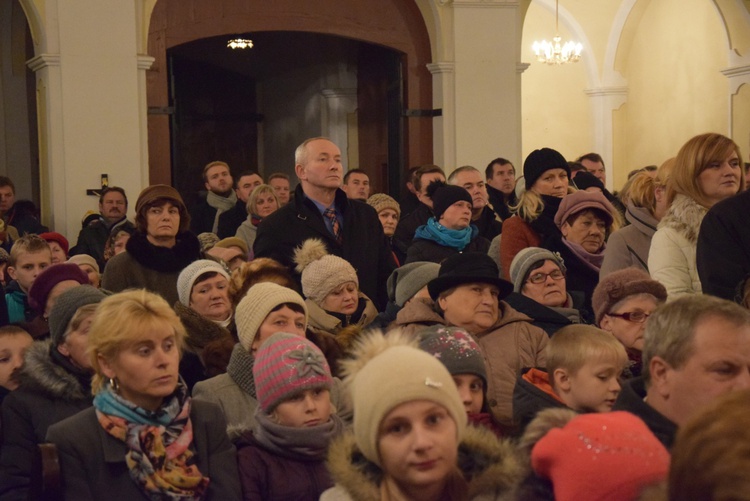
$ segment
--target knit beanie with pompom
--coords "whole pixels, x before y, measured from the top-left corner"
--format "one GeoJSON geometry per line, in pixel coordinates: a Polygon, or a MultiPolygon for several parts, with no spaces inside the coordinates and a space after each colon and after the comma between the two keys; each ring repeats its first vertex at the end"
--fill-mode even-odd
{"type": "Polygon", "coordinates": [[[359,288],[359,281],[355,270],[349,262],[337,256],[329,254],[323,241],[318,239],[308,239],[299,247],[295,250],[294,257],[297,272],[301,273],[301,282],[304,295],[320,306],[327,296],[339,286],[348,282],[354,282],[359,288]]]}

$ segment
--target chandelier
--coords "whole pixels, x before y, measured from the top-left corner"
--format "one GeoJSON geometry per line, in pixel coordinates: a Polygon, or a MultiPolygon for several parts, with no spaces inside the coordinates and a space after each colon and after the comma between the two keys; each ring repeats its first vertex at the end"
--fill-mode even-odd
{"type": "Polygon", "coordinates": [[[248,39],[238,38],[230,39],[227,43],[227,47],[233,49],[241,49],[252,48],[253,44],[252,40],[248,39]]]}
{"type": "Polygon", "coordinates": [[[580,55],[583,47],[581,43],[577,43],[570,41],[563,43],[559,35],[558,22],[558,0],[555,0],[555,8],[556,34],[550,43],[543,39],[542,42],[534,41],[532,48],[537,58],[537,61],[552,65],[559,65],[571,62],[576,62],[580,59],[580,55]]]}

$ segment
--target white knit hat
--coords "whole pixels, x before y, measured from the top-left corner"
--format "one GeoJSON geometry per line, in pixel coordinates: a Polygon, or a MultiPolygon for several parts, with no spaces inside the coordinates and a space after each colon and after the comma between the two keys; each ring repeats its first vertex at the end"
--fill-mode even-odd
{"type": "Polygon", "coordinates": [[[240,344],[249,352],[262,323],[272,310],[283,303],[292,303],[301,306],[305,315],[305,328],[307,327],[308,313],[306,305],[302,297],[293,290],[271,282],[262,282],[252,286],[238,304],[235,311],[235,321],[240,344]]]}
{"type": "Polygon", "coordinates": [[[182,270],[177,281],[177,289],[180,302],[185,306],[189,308],[192,288],[197,279],[203,274],[211,272],[215,272],[223,276],[229,281],[230,275],[221,264],[216,261],[205,259],[195,261],[182,270]]]}
{"type": "Polygon", "coordinates": [[[294,260],[297,265],[296,269],[301,275],[301,282],[304,295],[320,306],[326,296],[339,286],[347,282],[353,282],[359,287],[358,277],[352,265],[344,259],[334,255],[329,254],[322,240],[316,239],[307,239],[300,247],[295,250],[294,260]]]}

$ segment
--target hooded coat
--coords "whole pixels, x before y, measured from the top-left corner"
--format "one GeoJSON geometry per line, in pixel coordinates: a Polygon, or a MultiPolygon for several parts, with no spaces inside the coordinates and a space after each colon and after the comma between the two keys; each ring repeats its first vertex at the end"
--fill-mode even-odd
{"type": "Polygon", "coordinates": [[[696,265],[696,252],[698,236],[702,221],[708,210],[689,197],[677,194],[667,213],[661,221],[652,239],[648,261],[648,267],[652,278],[663,284],[667,290],[669,301],[686,294],[702,293],[702,288],[696,265]]]}
{"type": "Polygon", "coordinates": [[[91,394],[89,375],[77,369],[65,359],[49,341],[32,343],[25,355],[23,366],[18,375],[20,386],[4,399],[2,407],[2,428],[3,438],[0,450],[0,498],[4,500],[27,500],[33,458],[36,453],[38,444],[45,443],[48,427],[91,406],[93,398],[91,394]]]}
{"type": "MultiPolygon", "coordinates": [[[[458,457],[458,468],[468,483],[469,491],[469,499],[477,501],[503,499],[520,477],[522,469],[516,457],[513,446],[508,441],[500,441],[487,429],[469,426],[466,430],[464,438],[459,446],[458,457]]],[[[336,485],[321,495],[320,501],[378,501],[382,499],[380,485],[383,479],[383,471],[364,457],[357,447],[353,432],[348,432],[330,446],[328,458],[328,468],[336,485]]]]}
{"type": "MultiPolygon", "coordinates": [[[[546,363],[545,350],[549,337],[542,329],[531,325],[532,319],[514,309],[504,301],[500,301],[499,310],[499,317],[496,323],[487,330],[473,335],[482,351],[488,376],[487,402],[494,417],[502,424],[506,425],[512,423],[512,403],[513,391],[518,375],[524,367],[544,367],[546,363]]],[[[435,311],[432,300],[421,299],[409,302],[397,315],[396,325],[403,328],[406,332],[415,333],[425,327],[438,324],[446,325],[445,319],[435,311]]]]}

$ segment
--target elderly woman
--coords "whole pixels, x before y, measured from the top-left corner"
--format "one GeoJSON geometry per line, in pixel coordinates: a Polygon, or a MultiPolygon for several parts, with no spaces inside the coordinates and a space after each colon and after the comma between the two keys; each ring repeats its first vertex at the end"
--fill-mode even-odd
{"type": "Polygon", "coordinates": [[[185,348],[180,364],[180,373],[191,391],[197,381],[225,372],[231,350],[236,340],[232,306],[228,296],[229,274],[223,266],[215,261],[203,259],[193,262],[179,274],[177,285],[180,300],[174,304],[174,309],[186,329],[185,348]],[[214,350],[210,348],[217,346],[225,346],[225,350],[214,350]],[[208,353],[220,355],[218,357],[207,357],[207,347],[208,353]]]}
{"type": "Polygon", "coordinates": [[[555,223],[560,230],[560,234],[546,241],[543,247],[560,254],[567,268],[566,281],[568,291],[576,291],[583,294],[583,301],[580,309],[591,312],[591,297],[599,279],[599,271],[604,258],[605,242],[608,235],[616,227],[614,214],[616,210],[606,199],[603,194],[580,191],[566,196],[562,201],[555,216],[555,223]]]}
{"type": "Polygon", "coordinates": [[[115,292],[133,288],[145,288],[164,297],[170,305],[179,300],[176,286],[179,273],[192,262],[200,258],[200,245],[197,237],[189,231],[190,216],[180,194],[173,188],[166,185],[153,185],[142,190],[136,203],[136,230],[126,243],[126,252],[115,255],[108,261],[102,277],[102,288],[115,292]]]}
{"type": "Polygon", "coordinates": [[[89,284],[96,288],[100,287],[101,278],[99,266],[95,259],[91,256],[86,254],[79,254],[69,258],[67,262],[75,264],[88,276],[89,284]]]}
{"type": "Polygon", "coordinates": [[[696,253],[698,234],[704,216],[713,205],[742,191],[745,185],[745,174],[739,148],[732,139],[716,133],[709,133],[693,137],[679,150],[669,179],[667,196],[670,206],[652,239],[648,262],[650,275],[666,287],[670,300],[685,294],[702,293],[702,288],[696,265],[696,253]]]}
{"type": "Polygon", "coordinates": [[[467,426],[467,414],[451,375],[438,358],[417,348],[416,340],[394,332],[385,337],[380,333],[372,333],[359,344],[346,364],[346,385],[352,389],[354,412],[353,428],[330,446],[328,466],[336,485],[321,495],[321,501],[372,500],[437,500],[497,499],[508,493],[521,471],[509,442],[499,442],[491,432],[483,428],[467,426]]]}
{"type": "MultiPolygon", "coordinates": [[[[543,329],[550,337],[561,328],[574,323],[582,323],[581,314],[577,308],[573,297],[567,292],[566,283],[566,267],[560,255],[541,248],[531,247],[518,253],[512,262],[510,272],[511,280],[514,286],[514,294],[510,294],[505,300],[514,308],[534,319],[532,324],[543,329]]],[[[584,299],[580,295],[579,300],[584,299]]]]}
{"type": "Polygon", "coordinates": [[[666,213],[668,207],[666,189],[666,181],[674,163],[674,159],[669,159],[658,170],[656,176],[652,176],[648,171],[642,171],[633,176],[629,182],[628,196],[625,217],[630,224],[614,232],[607,241],[607,250],[600,271],[600,278],[604,278],[608,274],[615,271],[634,266],[648,273],[648,259],[651,241],[659,223],[666,213]]]}
{"type": "Polygon", "coordinates": [[[178,318],[163,298],[142,289],[128,291],[109,297],[101,303],[90,329],[88,355],[95,372],[92,387],[95,395],[93,407],[51,427],[46,438],[57,445],[60,457],[65,499],[239,499],[240,494],[235,451],[226,434],[224,417],[217,406],[204,402],[193,402],[178,374],[179,359],[186,334],[178,318]]]}
{"type": "Polygon", "coordinates": [[[105,298],[104,294],[91,286],[83,285],[68,290],[59,296],[49,316],[50,340],[36,342],[26,352],[23,366],[18,375],[19,387],[4,399],[2,407],[2,446],[0,450],[0,497],[11,499],[26,499],[30,484],[33,458],[37,450],[37,445],[44,442],[49,427],[91,406],[91,383],[92,367],[86,352],[88,344],[88,335],[97,304],[105,298]]]}
{"type": "Polygon", "coordinates": [[[397,266],[406,261],[406,255],[397,248],[393,243],[393,237],[397,228],[401,214],[400,206],[398,202],[387,194],[379,193],[371,196],[367,199],[367,203],[375,209],[382,226],[384,233],[390,244],[397,266]]]}
{"type": "Polygon", "coordinates": [[[641,376],[642,367],[642,354],[644,343],[645,322],[658,306],[667,300],[667,292],[663,285],[653,279],[646,273],[636,268],[633,267],[611,273],[601,281],[595,290],[592,300],[596,323],[600,328],[613,334],[625,348],[628,355],[629,363],[624,375],[629,378],[641,376]]]}
{"type": "Polygon", "coordinates": [[[405,263],[420,261],[428,261],[439,263],[450,256],[462,252],[487,252],[489,248],[489,241],[480,235],[477,227],[471,223],[473,202],[471,196],[465,188],[459,186],[447,185],[440,181],[434,181],[427,187],[427,193],[433,203],[433,217],[428,218],[428,223],[417,228],[414,239],[407,251],[407,257],[405,263]]]}
{"type": "Polygon", "coordinates": [[[345,350],[356,335],[376,318],[378,311],[370,299],[359,290],[359,281],[355,270],[348,261],[328,253],[322,240],[308,239],[295,252],[296,269],[300,273],[303,292],[306,297],[307,308],[310,313],[310,328],[317,333],[326,333],[335,336],[341,347],[345,350]]]}
{"type": "Polygon", "coordinates": [[[248,249],[252,249],[257,233],[257,227],[263,219],[277,210],[280,206],[279,200],[273,187],[266,184],[261,184],[253,189],[248,199],[246,207],[248,215],[247,219],[238,227],[235,236],[243,240],[247,244],[248,249]]]}
{"type": "Polygon", "coordinates": [[[516,254],[526,247],[539,247],[545,239],[560,232],[554,222],[554,218],[562,198],[575,189],[569,186],[570,168],[564,157],[558,151],[548,148],[534,150],[526,159],[523,167],[525,190],[520,196],[517,205],[511,208],[517,213],[503,222],[502,238],[500,242],[500,260],[503,278],[509,279],[510,266],[516,254]]]}
{"type": "Polygon", "coordinates": [[[513,289],[513,285],[500,278],[496,262],[486,254],[478,253],[464,253],[453,256],[442,263],[438,277],[428,283],[429,299],[413,299],[397,315],[396,325],[413,335],[425,326],[440,325],[462,327],[475,337],[482,350],[488,372],[488,403],[493,416],[502,424],[512,424],[511,400],[517,373],[523,367],[545,366],[546,361],[544,350],[548,341],[548,335],[541,329],[530,324],[532,319],[513,308],[504,300],[513,289]]]}

